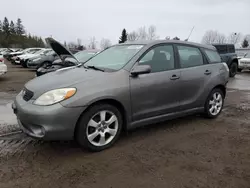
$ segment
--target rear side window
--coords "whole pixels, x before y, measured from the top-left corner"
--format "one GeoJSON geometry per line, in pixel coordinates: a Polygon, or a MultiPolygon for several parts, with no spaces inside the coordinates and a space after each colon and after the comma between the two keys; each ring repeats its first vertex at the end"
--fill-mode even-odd
{"type": "Polygon", "coordinates": [[[217,50],[219,54],[223,54],[227,53],[228,49],[227,51],[227,45],[215,45],[215,47],[217,50]]]}
{"type": "Polygon", "coordinates": [[[207,55],[208,58],[210,63],[216,63],[221,62],[221,58],[217,52],[212,50],[208,50],[206,49],[204,50],[206,55],[207,55]]]}
{"type": "Polygon", "coordinates": [[[228,45],[228,53],[235,53],[235,49],[234,45],[228,45]]]}
{"type": "Polygon", "coordinates": [[[180,59],[180,64],[181,68],[185,68],[197,66],[203,65],[203,58],[202,54],[198,48],[193,47],[183,46],[180,45],[178,46],[177,47],[180,59]]]}

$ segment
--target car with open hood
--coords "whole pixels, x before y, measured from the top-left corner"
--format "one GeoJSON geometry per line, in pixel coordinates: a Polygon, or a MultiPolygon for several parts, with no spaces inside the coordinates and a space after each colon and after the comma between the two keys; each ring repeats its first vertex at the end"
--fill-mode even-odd
{"type": "MultiPolygon", "coordinates": [[[[26,134],[37,139],[48,140],[70,140],[75,139],[81,146],[93,151],[100,151],[113,145],[119,137],[122,130],[126,130],[137,127],[187,115],[201,113],[210,118],[217,118],[222,111],[226,92],[226,87],[229,77],[229,70],[227,64],[223,63],[215,47],[188,42],[173,40],[160,40],[158,41],[141,41],[129,42],[112,46],[95,55],[86,62],[77,66],[61,69],[36,78],[26,83],[23,89],[16,97],[12,106],[13,110],[17,117],[19,125],[26,134]]],[[[51,48],[64,50],[51,39],[51,48]]]]}
{"type": "Polygon", "coordinates": [[[98,50],[93,49],[89,50],[86,50],[80,51],[74,54],[72,54],[70,50],[67,49],[61,44],[57,41],[51,38],[47,38],[46,41],[51,47],[55,52],[58,55],[59,59],[57,59],[52,63],[51,63],[47,61],[42,64],[41,65],[37,70],[36,72],[36,76],[40,76],[45,74],[51,72],[64,68],[75,66],[79,65],[79,64],[83,63],[92,57],[97,53],[100,51],[98,50]]]}

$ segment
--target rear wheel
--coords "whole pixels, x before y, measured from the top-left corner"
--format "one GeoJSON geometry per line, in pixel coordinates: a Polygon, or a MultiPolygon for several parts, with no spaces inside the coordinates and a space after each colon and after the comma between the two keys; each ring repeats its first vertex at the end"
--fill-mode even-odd
{"type": "Polygon", "coordinates": [[[112,146],[116,142],[120,135],[123,122],[122,121],[122,116],[119,110],[115,107],[111,105],[107,104],[99,104],[94,106],[93,106],[83,114],[78,123],[75,134],[76,139],[79,144],[83,147],[91,151],[95,151],[95,152],[103,150],[108,148],[112,146]]]}
{"type": "Polygon", "coordinates": [[[229,69],[230,73],[229,77],[230,76],[231,77],[235,77],[235,76],[237,72],[238,67],[237,62],[233,62],[230,67],[229,69]]]}
{"type": "Polygon", "coordinates": [[[221,112],[223,108],[224,102],[224,95],[221,89],[217,88],[215,89],[212,90],[212,91],[209,95],[206,101],[205,106],[205,115],[209,118],[216,118],[221,112]]]}

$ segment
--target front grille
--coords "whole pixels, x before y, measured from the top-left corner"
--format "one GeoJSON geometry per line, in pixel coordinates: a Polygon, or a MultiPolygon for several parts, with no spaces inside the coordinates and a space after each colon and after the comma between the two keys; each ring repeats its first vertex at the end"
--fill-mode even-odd
{"type": "Polygon", "coordinates": [[[24,87],[23,93],[24,91],[23,98],[25,101],[29,101],[33,96],[35,94],[31,91],[25,88],[24,87]]]}

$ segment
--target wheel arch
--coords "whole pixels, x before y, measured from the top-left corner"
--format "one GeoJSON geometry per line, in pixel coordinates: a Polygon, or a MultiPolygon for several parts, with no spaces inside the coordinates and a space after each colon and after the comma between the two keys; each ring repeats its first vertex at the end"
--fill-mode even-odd
{"type": "Polygon", "coordinates": [[[127,130],[127,121],[128,123],[127,116],[127,112],[123,104],[117,100],[112,98],[108,98],[104,99],[100,99],[89,104],[87,108],[85,109],[84,110],[79,117],[76,123],[74,134],[75,136],[76,134],[77,128],[80,120],[82,116],[83,116],[86,111],[87,111],[92,107],[96,105],[107,104],[114,106],[121,112],[123,123],[122,130],[127,130]]]}

